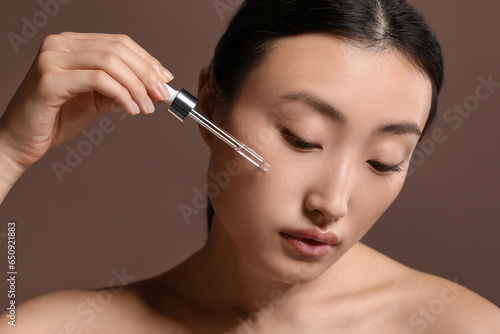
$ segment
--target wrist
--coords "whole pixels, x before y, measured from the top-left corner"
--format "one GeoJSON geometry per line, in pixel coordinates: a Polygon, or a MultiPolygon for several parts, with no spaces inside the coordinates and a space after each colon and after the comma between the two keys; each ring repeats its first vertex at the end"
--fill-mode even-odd
{"type": "Polygon", "coordinates": [[[1,132],[0,133],[0,198],[0,203],[2,202],[3,198],[25,171],[27,168],[22,166],[15,161],[12,157],[12,152],[13,150],[6,141],[1,132]]]}

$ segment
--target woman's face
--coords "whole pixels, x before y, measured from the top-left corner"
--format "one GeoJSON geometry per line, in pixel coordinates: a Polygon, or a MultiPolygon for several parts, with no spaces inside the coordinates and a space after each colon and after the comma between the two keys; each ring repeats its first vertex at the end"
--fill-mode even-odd
{"type": "MultiPolygon", "coordinates": [[[[211,200],[215,209],[213,237],[218,238],[217,234],[226,235],[227,251],[237,255],[239,259],[278,279],[300,264],[302,280],[308,281],[322,274],[362,237],[396,198],[403,185],[411,156],[419,138],[414,130],[423,130],[431,103],[431,81],[393,49],[378,51],[358,48],[332,36],[311,34],[279,39],[263,62],[247,76],[233,107],[222,119],[222,127],[253,149],[272,165],[271,171],[267,173],[252,165],[221,141],[213,139],[206,140],[211,148],[210,172],[216,174],[227,169],[228,163],[236,161],[241,167],[211,200]],[[297,240],[291,241],[286,234],[297,230],[320,231],[329,230],[328,235],[338,238],[336,245],[325,247],[297,248],[297,240]]],[[[216,111],[213,119],[221,119],[216,111]]]]}

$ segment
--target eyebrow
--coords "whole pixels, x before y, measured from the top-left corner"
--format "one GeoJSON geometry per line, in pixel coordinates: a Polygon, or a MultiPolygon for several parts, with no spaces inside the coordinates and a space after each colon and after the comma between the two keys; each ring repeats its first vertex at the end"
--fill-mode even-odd
{"type": "Polygon", "coordinates": [[[397,123],[382,125],[378,126],[373,132],[374,136],[387,133],[396,135],[413,134],[419,137],[423,134],[422,133],[419,128],[415,123],[411,122],[406,122],[404,123],[397,123]]]}
{"type": "MultiPolygon", "coordinates": [[[[324,115],[325,115],[341,125],[348,125],[348,118],[340,111],[319,97],[306,92],[298,92],[300,93],[289,94],[282,96],[285,99],[294,101],[298,101],[310,106],[317,111],[324,115]]],[[[413,122],[401,122],[399,123],[393,123],[380,125],[375,128],[372,133],[372,136],[376,136],[384,134],[390,134],[399,135],[412,134],[420,137],[422,134],[418,125],[413,122]]]]}

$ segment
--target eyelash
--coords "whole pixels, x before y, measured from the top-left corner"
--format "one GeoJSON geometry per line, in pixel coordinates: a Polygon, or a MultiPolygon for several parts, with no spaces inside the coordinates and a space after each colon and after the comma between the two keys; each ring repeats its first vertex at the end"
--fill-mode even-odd
{"type": "MultiPolygon", "coordinates": [[[[312,151],[310,150],[321,148],[321,146],[304,141],[294,135],[287,129],[282,129],[281,133],[285,140],[298,149],[305,151],[312,151]]],[[[378,172],[383,173],[402,172],[400,165],[394,166],[389,166],[373,160],[369,160],[368,163],[378,172]]]]}
{"type": "Polygon", "coordinates": [[[371,164],[371,166],[379,172],[385,173],[398,172],[402,172],[402,167],[401,169],[400,165],[394,166],[390,166],[371,160],[367,161],[371,164]]]}
{"type": "Polygon", "coordinates": [[[285,129],[284,128],[281,132],[282,136],[291,144],[295,147],[301,150],[308,151],[310,151],[314,149],[321,148],[321,146],[304,141],[299,138],[291,133],[289,130],[285,129]]]}

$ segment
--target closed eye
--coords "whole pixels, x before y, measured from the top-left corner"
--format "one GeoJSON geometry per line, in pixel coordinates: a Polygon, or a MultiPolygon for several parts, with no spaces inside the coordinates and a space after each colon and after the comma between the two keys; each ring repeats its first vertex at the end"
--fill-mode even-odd
{"type": "Polygon", "coordinates": [[[303,140],[292,134],[289,130],[285,129],[281,130],[281,134],[286,141],[296,148],[305,151],[310,151],[316,149],[321,149],[320,145],[310,143],[303,140]]]}
{"type": "MultiPolygon", "coordinates": [[[[307,142],[301,139],[286,129],[282,129],[281,134],[286,141],[296,148],[303,151],[310,151],[323,148],[319,145],[307,142]]],[[[374,170],[380,173],[387,174],[394,172],[402,172],[401,164],[394,166],[390,166],[373,160],[369,160],[368,163],[374,170]]]]}
{"type": "Polygon", "coordinates": [[[399,166],[401,165],[393,166],[389,166],[376,161],[370,160],[368,161],[367,161],[376,171],[384,173],[399,172],[403,171],[401,170],[403,169],[399,166]]]}

